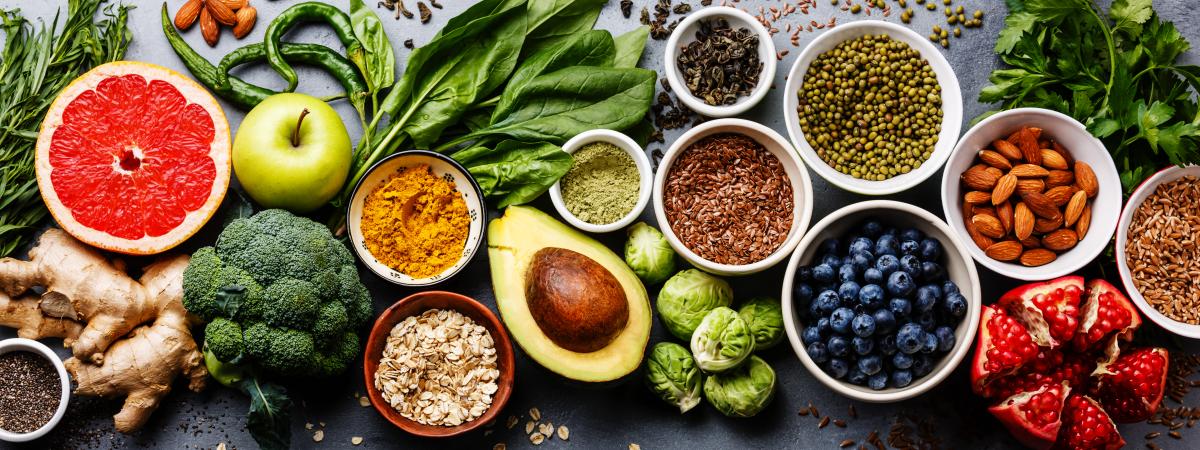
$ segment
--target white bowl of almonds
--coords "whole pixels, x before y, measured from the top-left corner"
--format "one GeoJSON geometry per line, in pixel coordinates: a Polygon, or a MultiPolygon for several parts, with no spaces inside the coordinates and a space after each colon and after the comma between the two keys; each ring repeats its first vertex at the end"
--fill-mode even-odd
{"type": "Polygon", "coordinates": [[[944,170],[942,184],[942,202],[947,222],[962,240],[975,243],[966,247],[975,260],[998,274],[1022,280],[1046,280],[1070,274],[1094,260],[1108,245],[1117,226],[1122,198],[1121,182],[1113,160],[1103,144],[1091,135],[1081,123],[1058,112],[1035,108],[1021,108],[995,114],[968,130],[956,147],[944,170]]]}
{"type": "Polygon", "coordinates": [[[1116,240],[1116,257],[1119,274],[1128,295],[1146,316],[1160,326],[1175,334],[1194,339],[1200,339],[1200,292],[1195,283],[1195,274],[1200,266],[1200,250],[1195,241],[1200,225],[1200,166],[1173,167],[1161,171],[1144,181],[1131,195],[1120,217],[1116,240]]]}

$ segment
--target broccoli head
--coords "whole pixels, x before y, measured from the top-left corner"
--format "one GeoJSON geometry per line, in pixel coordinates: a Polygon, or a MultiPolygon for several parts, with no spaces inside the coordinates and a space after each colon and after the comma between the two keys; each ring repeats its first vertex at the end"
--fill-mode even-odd
{"type": "Polygon", "coordinates": [[[323,225],[282,210],[266,210],[250,217],[235,219],[220,233],[215,246],[202,248],[195,253],[184,277],[184,304],[187,309],[207,322],[205,342],[209,354],[225,363],[236,359],[236,365],[286,377],[320,377],[340,374],[362,351],[357,333],[375,313],[370,295],[360,280],[353,256],[323,225]],[[231,299],[225,287],[242,286],[244,295],[231,299]]]}

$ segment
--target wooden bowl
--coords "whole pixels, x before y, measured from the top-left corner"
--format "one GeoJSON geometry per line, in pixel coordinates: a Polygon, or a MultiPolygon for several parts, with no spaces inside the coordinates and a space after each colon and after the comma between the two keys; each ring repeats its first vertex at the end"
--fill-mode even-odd
{"type": "Polygon", "coordinates": [[[364,359],[364,373],[367,395],[375,409],[394,425],[411,434],[424,437],[449,437],[465,433],[494,420],[510,398],[514,379],[514,354],[510,338],[505,329],[494,313],[478,301],[459,294],[442,291],[427,291],[411,295],[397,302],[380,315],[373,326],[368,339],[364,359]],[[404,417],[384,399],[374,383],[374,374],[378,369],[387,338],[394,326],[408,317],[418,315],[430,309],[447,309],[457,311],[487,329],[494,341],[497,357],[497,367],[500,373],[497,382],[498,388],[489,409],[477,419],[454,427],[424,425],[404,417]]]}

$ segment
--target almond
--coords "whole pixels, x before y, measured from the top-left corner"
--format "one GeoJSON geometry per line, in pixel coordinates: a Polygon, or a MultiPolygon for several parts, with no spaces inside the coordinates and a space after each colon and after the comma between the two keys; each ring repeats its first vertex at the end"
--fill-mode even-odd
{"type": "Polygon", "coordinates": [[[203,37],[210,47],[215,47],[219,41],[220,33],[219,25],[212,16],[209,8],[202,8],[199,18],[200,29],[203,37]]]}
{"type": "Polygon", "coordinates": [[[1063,170],[1067,170],[1069,167],[1066,160],[1058,153],[1050,149],[1044,148],[1040,150],[1042,159],[1042,166],[1048,169],[1063,170]]]}
{"type": "Polygon", "coordinates": [[[1043,194],[1053,202],[1055,206],[1060,207],[1066,205],[1078,189],[1072,186],[1058,186],[1048,190],[1043,194]]]}
{"type": "Polygon", "coordinates": [[[1020,241],[1023,246],[1028,249],[1042,248],[1041,241],[1036,237],[1031,236],[1020,241]]]}
{"type": "Polygon", "coordinates": [[[997,217],[1001,223],[1004,229],[1006,234],[1013,230],[1014,220],[1014,211],[1011,203],[1007,201],[995,206],[997,217]]]}
{"type": "Polygon", "coordinates": [[[998,152],[990,150],[981,150],[978,155],[979,159],[990,166],[1004,170],[1008,170],[1012,168],[1012,165],[1008,158],[998,152]]]}
{"type": "Polygon", "coordinates": [[[1045,234],[1050,233],[1062,228],[1063,222],[1061,214],[1057,219],[1052,219],[1036,218],[1034,226],[1034,233],[1045,234]]]}
{"type": "Polygon", "coordinates": [[[203,0],[189,0],[182,5],[176,13],[174,24],[177,29],[182,30],[187,30],[197,22],[203,8],[203,0]]]}
{"type": "Polygon", "coordinates": [[[963,184],[974,190],[985,191],[990,192],[994,187],[999,177],[987,171],[987,166],[982,164],[978,164],[966,170],[961,177],[963,184]]]}
{"type": "Polygon", "coordinates": [[[984,169],[987,173],[991,174],[997,178],[998,179],[1003,176],[1005,172],[997,168],[988,166],[984,169]]]}
{"type": "Polygon", "coordinates": [[[1021,151],[1024,161],[1030,164],[1038,165],[1042,165],[1042,159],[1041,148],[1037,138],[1040,136],[1040,130],[1026,126],[1009,138],[1021,151]]]}
{"type": "Polygon", "coordinates": [[[1087,196],[1085,192],[1081,190],[1076,192],[1067,203],[1064,213],[1064,225],[1070,227],[1075,224],[1082,214],[1087,204],[1087,196]]]}
{"type": "Polygon", "coordinates": [[[1049,187],[1065,186],[1074,184],[1075,180],[1074,172],[1061,170],[1051,170],[1046,179],[1046,185],[1049,187]]]}
{"type": "Polygon", "coordinates": [[[1021,178],[1041,178],[1046,177],[1050,174],[1048,170],[1039,165],[1029,164],[1021,164],[1014,167],[1009,173],[1021,178]]]}
{"type": "Polygon", "coordinates": [[[1011,174],[1007,174],[999,178],[991,194],[991,201],[993,205],[998,205],[1007,201],[1014,191],[1018,181],[1017,177],[1011,174]]]}
{"type": "Polygon", "coordinates": [[[996,217],[982,214],[976,214],[971,220],[978,232],[990,238],[997,239],[1004,237],[1005,231],[1001,223],[996,217]]]}
{"type": "Polygon", "coordinates": [[[235,12],[247,6],[248,6],[248,0],[218,0],[235,12]]]}
{"type": "Polygon", "coordinates": [[[1069,151],[1057,141],[1052,141],[1051,146],[1053,150],[1063,157],[1064,160],[1067,161],[1068,165],[1073,166],[1075,161],[1073,157],[1069,151]]]}
{"type": "Polygon", "coordinates": [[[1087,193],[1089,198],[1094,198],[1098,193],[1099,187],[1098,180],[1093,170],[1087,163],[1077,160],[1074,166],[1075,172],[1075,183],[1078,188],[1087,193]]]}
{"type": "Polygon", "coordinates": [[[1015,190],[1017,194],[1029,193],[1027,192],[1042,193],[1045,189],[1045,183],[1039,179],[1019,179],[1015,190]]]}
{"type": "Polygon", "coordinates": [[[1058,257],[1053,251],[1039,248],[1037,249],[1031,249],[1026,251],[1021,255],[1020,260],[1021,264],[1028,267],[1036,267],[1051,263],[1058,257]]]}
{"type": "Polygon", "coordinates": [[[1011,240],[994,243],[984,250],[986,255],[994,260],[1003,261],[1012,261],[1018,259],[1021,255],[1024,249],[1020,242],[1011,240]]]}
{"type": "Polygon", "coordinates": [[[1092,215],[1092,209],[1091,205],[1086,205],[1078,220],[1075,224],[1076,235],[1081,237],[1086,236],[1089,228],[1092,215]]]}
{"type": "Polygon", "coordinates": [[[1078,242],[1078,237],[1075,231],[1063,228],[1052,232],[1045,235],[1041,241],[1044,247],[1053,251],[1062,252],[1073,248],[1078,242]]]}
{"type": "Polygon", "coordinates": [[[965,227],[973,242],[982,250],[986,251],[986,249],[992,245],[994,241],[978,232],[978,231],[974,225],[970,220],[965,220],[965,227]]]}
{"type": "Polygon", "coordinates": [[[971,204],[978,204],[987,202],[991,200],[991,194],[987,192],[981,191],[971,191],[964,195],[964,201],[971,204]]]}
{"type": "Polygon", "coordinates": [[[241,39],[248,35],[254,27],[256,22],[256,9],[251,6],[245,6],[236,11],[237,22],[232,31],[236,39],[241,39]]]}
{"type": "Polygon", "coordinates": [[[1019,148],[1011,142],[1006,140],[999,139],[992,142],[992,146],[996,151],[1010,160],[1015,161],[1020,161],[1023,157],[1019,148]]]}
{"type": "Polygon", "coordinates": [[[984,215],[993,217],[998,218],[995,208],[989,206],[973,205],[973,215],[984,215]]]}
{"type": "Polygon", "coordinates": [[[237,17],[233,10],[221,0],[204,0],[205,5],[214,19],[219,23],[225,25],[232,26],[237,24],[237,17]]]}
{"type": "Polygon", "coordinates": [[[1014,209],[1014,233],[1018,239],[1023,240],[1030,238],[1036,221],[1035,216],[1024,202],[1019,202],[1014,209]]]}
{"type": "Polygon", "coordinates": [[[1050,198],[1042,194],[1036,193],[1028,193],[1020,196],[1022,200],[1035,215],[1048,219],[1054,220],[1061,219],[1061,214],[1057,207],[1050,198]]]}

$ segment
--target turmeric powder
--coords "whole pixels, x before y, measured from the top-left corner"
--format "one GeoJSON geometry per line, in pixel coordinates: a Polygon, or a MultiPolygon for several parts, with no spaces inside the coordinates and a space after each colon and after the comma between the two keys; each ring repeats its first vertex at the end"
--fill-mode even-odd
{"type": "Polygon", "coordinates": [[[414,278],[426,278],[438,275],[454,265],[462,256],[470,225],[470,219],[465,201],[453,183],[435,175],[427,164],[404,168],[374,189],[364,200],[361,228],[366,247],[379,262],[414,278]]]}

